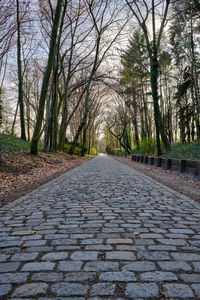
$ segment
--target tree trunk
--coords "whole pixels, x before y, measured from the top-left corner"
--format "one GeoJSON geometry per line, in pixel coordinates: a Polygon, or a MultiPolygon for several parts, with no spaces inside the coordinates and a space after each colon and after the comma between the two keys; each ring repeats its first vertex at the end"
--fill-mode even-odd
{"type": "Polygon", "coordinates": [[[56,10],[53,22],[53,26],[51,36],[50,42],[50,46],[48,60],[45,72],[43,78],[39,104],[38,114],[34,131],[31,143],[31,148],[30,152],[33,156],[38,154],[38,150],[40,135],[44,113],[44,109],[45,103],[48,87],[50,77],[53,65],[55,54],[56,41],[58,28],[60,19],[62,3],[62,0],[57,0],[57,3],[56,10]]]}
{"type": "Polygon", "coordinates": [[[23,82],[22,73],[21,54],[21,36],[20,27],[19,8],[19,0],[16,0],[17,12],[17,56],[18,74],[18,100],[20,108],[20,116],[21,134],[21,139],[26,140],[25,124],[24,111],[23,92],[23,82]]]}

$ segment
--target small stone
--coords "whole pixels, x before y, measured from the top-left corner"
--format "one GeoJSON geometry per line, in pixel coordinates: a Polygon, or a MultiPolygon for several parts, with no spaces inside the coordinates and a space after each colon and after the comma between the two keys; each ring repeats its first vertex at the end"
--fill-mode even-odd
{"type": "Polygon", "coordinates": [[[98,252],[92,251],[75,251],[75,253],[74,251],[70,257],[73,260],[86,260],[90,261],[92,260],[96,260],[98,255],[98,252]]]}
{"type": "Polygon", "coordinates": [[[0,268],[1,272],[5,272],[5,273],[9,272],[13,272],[17,270],[20,264],[21,263],[10,262],[6,262],[8,263],[0,263],[0,268]]]}
{"type": "Polygon", "coordinates": [[[191,268],[187,263],[179,261],[166,261],[162,262],[158,262],[159,265],[162,270],[167,271],[190,271],[191,269],[191,268]]]}
{"type": "Polygon", "coordinates": [[[30,261],[36,259],[36,257],[37,257],[39,253],[34,253],[35,252],[31,253],[20,253],[16,254],[11,257],[11,261],[16,261],[14,262],[23,261],[30,261]]]}
{"type": "Polygon", "coordinates": [[[43,294],[45,295],[48,287],[48,284],[44,283],[29,283],[31,284],[26,284],[21,286],[17,288],[16,289],[12,295],[14,297],[19,296],[17,297],[31,296],[35,296],[43,294]]]}
{"type": "Polygon", "coordinates": [[[122,270],[126,270],[138,272],[152,271],[156,270],[156,267],[154,263],[153,262],[143,261],[139,261],[131,263],[130,263],[123,266],[122,270]]]}
{"type": "Polygon", "coordinates": [[[188,283],[200,283],[200,274],[182,274],[178,276],[185,282],[188,283]]]}
{"type": "Polygon", "coordinates": [[[58,271],[63,271],[67,272],[80,271],[83,264],[83,262],[81,261],[60,261],[58,264],[58,271]]]}
{"type": "Polygon", "coordinates": [[[110,296],[114,295],[115,287],[115,285],[110,283],[100,283],[93,285],[91,288],[90,296],[110,296]]]}
{"type": "Polygon", "coordinates": [[[176,260],[185,261],[200,261],[200,256],[199,254],[187,253],[171,253],[172,257],[176,260]]]}
{"type": "Polygon", "coordinates": [[[119,264],[116,262],[97,261],[95,262],[90,262],[86,263],[85,268],[84,266],[84,271],[112,271],[119,270],[119,264]]]}
{"type": "Polygon", "coordinates": [[[94,272],[75,272],[73,273],[67,273],[65,276],[65,281],[73,282],[84,281],[88,281],[92,280],[96,277],[96,273],[94,272]]]}
{"type": "Polygon", "coordinates": [[[48,271],[53,270],[53,269],[55,265],[55,263],[49,262],[34,262],[30,263],[27,263],[23,266],[22,271],[48,271]]]}
{"type": "Polygon", "coordinates": [[[146,298],[157,297],[159,294],[158,286],[156,284],[152,283],[129,283],[126,288],[125,295],[126,297],[133,298],[146,298]]]}
{"type": "Polygon", "coordinates": [[[198,297],[200,298],[200,284],[192,284],[192,288],[194,289],[195,293],[197,296],[198,297]]]}
{"type": "Polygon", "coordinates": [[[53,261],[66,259],[68,255],[68,253],[66,252],[53,252],[45,254],[42,258],[42,260],[45,260],[49,261],[47,260],[53,261]]]}
{"type": "Polygon", "coordinates": [[[29,240],[31,241],[26,241],[23,245],[23,247],[31,247],[38,246],[42,246],[46,245],[47,241],[45,240],[29,240]]]}
{"type": "Polygon", "coordinates": [[[0,298],[1,296],[5,296],[10,292],[11,288],[11,285],[9,284],[0,284],[0,298]]]}
{"type": "Polygon", "coordinates": [[[1,256],[0,254],[0,262],[6,262],[9,257],[9,255],[2,254],[1,256]]]}
{"type": "Polygon", "coordinates": [[[131,239],[108,239],[107,242],[107,244],[133,244],[133,240],[131,239]]]}
{"type": "Polygon", "coordinates": [[[194,265],[195,272],[200,272],[200,262],[193,262],[193,267],[194,265]]]}
{"type": "Polygon", "coordinates": [[[180,299],[189,299],[194,298],[194,295],[191,289],[188,285],[182,284],[164,284],[163,286],[163,290],[165,294],[169,297],[172,297],[180,299]]]}
{"type": "Polygon", "coordinates": [[[176,275],[170,272],[164,272],[157,271],[153,272],[148,272],[140,274],[140,277],[142,281],[160,282],[165,281],[176,281],[177,279],[176,275]]]}
{"type": "Polygon", "coordinates": [[[79,284],[75,284],[63,283],[64,282],[56,284],[55,284],[51,286],[51,291],[58,296],[85,296],[87,294],[88,286],[83,285],[79,284]]]}
{"type": "Polygon", "coordinates": [[[106,259],[111,260],[135,260],[136,258],[134,254],[132,253],[134,252],[122,251],[113,251],[111,252],[107,252],[106,255],[106,259]]]}
{"type": "Polygon", "coordinates": [[[31,281],[48,282],[58,282],[63,281],[63,275],[62,273],[58,273],[54,272],[49,273],[45,272],[47,273],[34,273],[32,276],[31,281]]]}
{"type": "Polygon", "coordinates": [[[187,241],[186,243],[186,240],[180,239],[158,239],[158,241],[162,244],[171,245],[178,246],[182,246],[186,245],[187,241]]]}
{"type": "Polygon", "coordinates": [[[0,283],[22,283],[26,282],[27,278],[29,274],[30,273],[2,273],[4,274],[0,274],[0,283]]]}
{"type": "Polygon", "coordinates": [[[136,278],[134,273],[132,272],[128,272],[123,271],[119,272],[111,272],[101,273],[99,277],[99,280],[102,281],[114,281],[125,282],[129,282],[136,281],[136,278]]]}
{"type": "Polygon", "coordinates": [[[152,252],[146,251],[140,251],[136,253],[138,254],[137,255],[138,259],[145,260],[168,260],[170,259],[169,254],[168,252],[160,251],[150,251],[152,252]]]}
{"type": "Polygon", "coordinates": [[[30,230],[26,231],[16,231],[10,234],[13,235],[20,236],[29,235],[33,235],[37,232],[36,231],[30,230]]]}

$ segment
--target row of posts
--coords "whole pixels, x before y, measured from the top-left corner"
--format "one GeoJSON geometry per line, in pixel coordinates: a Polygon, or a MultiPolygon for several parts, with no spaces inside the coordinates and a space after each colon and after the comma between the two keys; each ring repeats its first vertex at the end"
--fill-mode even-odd
{"type": "MultiPolygon", "coordinates": [[[[133,155],[132,158],[133,161],[151,165],[153,165],[156,167],[162,167],[167,170],[170,170],[174,167],[172,166],[173,162],[172,159],[156,157],[147,156],[137,155],[133,155]]],[[[185,173],[186,171],[186,160],[179,160],[179,164],[178,169],[179,169],[179,173],[185,173]]],[[[200,180],[200,162],[198,161],[197,160],[196,168],[194,171],[195,179],[200,180]]]]}

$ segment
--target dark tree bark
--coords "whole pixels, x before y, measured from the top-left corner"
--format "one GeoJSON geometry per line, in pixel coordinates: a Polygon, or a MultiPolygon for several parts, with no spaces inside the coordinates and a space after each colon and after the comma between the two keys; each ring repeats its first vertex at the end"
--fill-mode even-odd
{"type": "Polygon", "coordinates": [[[20,109],[20,116],[21,134],[21,139],[26,140],[25,125],[24,110],[23,91],[23,81],[22,72],[21,53],[21,33],[19,11],[19,0],[16,0],[17,12],[17,56],[18,74],[18,101],[20,109]]]}
{"type": "Polygon", "coordinates": [[[62,0],[57,0],[56,12],[54,17],[52,30],[50,42],[50,46],[47,65],[46,68],[43,78],[39,104],[38,114],[34,131],[31,143],[31,148],[30,152],[33,156],[38,154],[38,150],[40,135],[44,113],[44,109],[47,92],[49,83],[49,81],[52,70],[55,54],[56,43],[57,33],[59,25],[61,12],[62,2],[62,0]]]}

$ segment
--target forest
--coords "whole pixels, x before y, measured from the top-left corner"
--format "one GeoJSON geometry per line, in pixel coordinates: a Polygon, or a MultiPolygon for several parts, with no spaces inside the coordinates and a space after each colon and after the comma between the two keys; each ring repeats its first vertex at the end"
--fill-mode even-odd
{"type": "Polygon", "coordinates": [[[45,152],[65,151],[72,155],[78,148],[81,155],[96,154],[99,146],[108,153],[123,152],[127,154],[140,151],[144,153],[160,155],[170,151],[174,143],[186,144],[193,143],[199,146],[200,138],[200,107],[199,82],[200,62],[199,58],[200,28],[199,18],[200,4],[198,0],[29,0],[2,0],[0,8],[0,134],[16,136],[30,143],[30,154],[37,155],[40,148],[45,152]]]}

